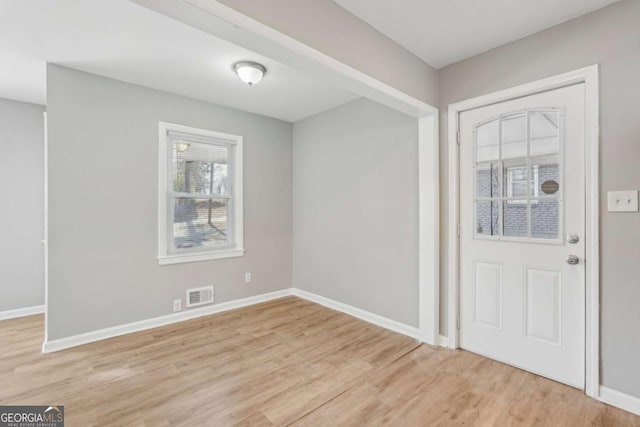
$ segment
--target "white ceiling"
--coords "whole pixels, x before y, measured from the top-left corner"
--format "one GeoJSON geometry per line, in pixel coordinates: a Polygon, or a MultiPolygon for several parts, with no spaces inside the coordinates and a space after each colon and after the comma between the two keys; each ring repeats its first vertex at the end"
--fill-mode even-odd
{"type": "Polygon", "coordinates": [[[368,23],[434,67],[440,68],[558,24],[618,1],[619,0],[393,0],[334,0],[341,6],[368,23]]]}
{"type": "Polygon", "coordinates": [[[45,63],[50,62],[136,84],[293,122],[357,98],[355,94],[310,77],[304,73],[188,26],[126,0],[0,0],[0,97],[42,104],[46,104],[46,82],[45,63]],[[250,87],[241,82],[232,71],[232,65],[239,60],[253,60],[263,64],[269,69],[265,79],[258,85],[250,87]]]}

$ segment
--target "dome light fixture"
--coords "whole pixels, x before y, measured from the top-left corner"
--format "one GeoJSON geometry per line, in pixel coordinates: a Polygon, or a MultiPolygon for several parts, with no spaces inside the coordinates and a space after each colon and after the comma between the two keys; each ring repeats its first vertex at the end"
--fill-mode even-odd
{"type": "Polygon", "coordinates": [[[187,142],[181,141],[180,141],[175,144],[175,146],[176,150],[181,153],[183,153],[189,149],[191,144],[187,142]]]}
{"type": "Polygon", "coordinates": [[[233,68],[236,73],[241,80],[250,86],[252,86],[260,82],[266,73],[267,72],[266,68],[262,65],[258,63],[250,61],[242,61],[234,64],[233,68]]]}

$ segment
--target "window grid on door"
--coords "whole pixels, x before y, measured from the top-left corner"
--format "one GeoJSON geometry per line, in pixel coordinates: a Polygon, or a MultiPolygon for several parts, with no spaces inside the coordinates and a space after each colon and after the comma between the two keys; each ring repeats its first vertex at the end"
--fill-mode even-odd
{"type": "Polygon", "coordinates": [[[474,128],[474,237],[482,239],[535,241],[552,243],[560,241],[562,222],[562,189],[563,113],[558,109],[546,109],[524,110],[506,114],[478,123],[474,128]]]}

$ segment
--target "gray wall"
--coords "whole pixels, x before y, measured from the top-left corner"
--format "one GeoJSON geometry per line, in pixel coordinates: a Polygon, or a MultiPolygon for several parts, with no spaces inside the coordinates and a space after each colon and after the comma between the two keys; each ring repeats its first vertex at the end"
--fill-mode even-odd
{"type": "Polygon", "coordinates": [[[431,105],[438,105],[438,72],[419,58],[331,0],[274,0],[266,1],[244,0],[219,0],[224,4],[354,68],[431,105]]]}
{"type": "Polygon", "coordinates": [[[0,312],[44,304],[44,265],[42,241],[44,236],[44,115],[45,107],[38,105],[14,101],[0,98],[0,187],[2,238],[0,242],[0,312]]]}
{"type": "Polygon", "coordinates": [[[363,98],[294,123],[294,227],[293,283],[295,287],[348,304],[409,325],[418,327],[418,200],[417,177],[417,120],[363,98]]]}
{"type": "MultiPolygon", "coordinates": [[[[444,68],[440,73],[441,136],[442,230],[443,236],[448,227],[446,166],[447,160],[446,108],[450,103],[597,63],[600,63],[601,115],[601,348],[602,383],[606,386],[640,398],[640,334],[636,331],[640,322],[640,263],[637,256],[640,251],[640,214],[611,214],[606,211],[606,191],[638,189],[640,185],[640,124],[638,104],[640,97],[640,24],[640,0],[625,0],[563,24],[444,68]]],[[[441,325],[446,330],[446,294],[442,288],[441,325]]],[[[446,283],[446,242],[443,242],[441,271],[443,275],[442,285],[446,283]]]]}
{"type": "Polygon", "coordinates": [[[213,105],[53,65],[48,65],[49,202],[49,241],[50,249],[48,338],[55,339],[172,313],[172,299],[184,297],[187,288],[214,284],[217,303],[291,287],[292,201],[292,127],[289,123],[213,105]],[[157,260],[158,121],[165,121],[244,136],[245,227],[245,257],[159,267],[157,260]],[[253,272],[253,283],[244,285],[244,272],[253,272]]]}

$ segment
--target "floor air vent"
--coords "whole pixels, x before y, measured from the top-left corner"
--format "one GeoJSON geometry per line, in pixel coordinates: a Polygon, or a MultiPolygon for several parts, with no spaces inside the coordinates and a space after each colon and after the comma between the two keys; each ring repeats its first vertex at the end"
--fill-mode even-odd
{"type": "Polygon", "coordinates": [[[213,286],[206,287],[187,289],[186,303],[186,307],[191,307],[209,304],[214,302],[214,293],[213,286]]]}

